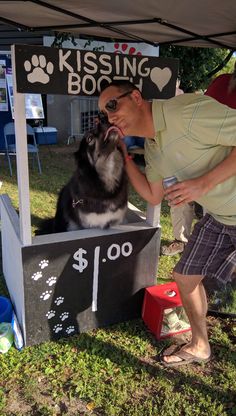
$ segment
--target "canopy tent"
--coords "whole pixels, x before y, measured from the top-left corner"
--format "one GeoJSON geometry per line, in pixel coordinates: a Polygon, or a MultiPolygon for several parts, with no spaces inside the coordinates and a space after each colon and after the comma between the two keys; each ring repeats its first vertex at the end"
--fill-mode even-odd
{"type": "MultiPolygon", "coordinates": [[[[134,2],[121,0],[112,4],[104,0],[79,0],[50,0],[46,2],[38,0],[25,1],[19,0],[5,0],[0,2],[0,51],[8,45],[20,43],[30,43],[39,44],[41,35],[56,32],[71,32],[75,37],[83,36],[141,42],[157,46],[165,44],[173,44],[187,46],[223,47],[232,50],[236,50],[236,0],[227,0],[223,3],[218,0],[182,0],[178,2],[174,0],[150,0],[142,1],[138,0],[134,2]]],[[[12,50],[15,122],[17,157],[17,175],[19,195],[19,218],[6,196],[1,196],[1,218],[2,224],[1,231],[3,238],[3,261],[4,275],[16,309],[19,321],[22,326],[31,321],[32,315],[28,318],[27,313],[28,303],[32,305],[32,298],[36,299],[35,292],[31,298],[28,293],[28,288],[32,286],[32,281],[37,273],[33,273],[28,269],[29,259],[37,261],[35,268],[39,266],[38,257],[38,251],[42,247],[48,254],[48,247],[53,240],[58,240],[58,236],[35,236],[32,242],[30,207],[27,141],[25,117],[24,94],[18,91],[16,82],[17,66],[15,54],[17,48],[13,46],[12,50]],[[25,258],[25,250],[29,250],[30,256],[25,258]],[[26,297],[30,302],[25,302],[26,297]]],[[[147,210],[147,223],[154,227],[158,225],[160,207],[149,206],[147,210]]],[[[41,293],[42,303],[49,298],[51,293],[51,289],[41,293]]],[[[58,252],[57,247],[51,246],[56,257],[58,252]]],[[[72,237],[64,237],[68,248],[68,240],[72,237]]],[[[67,270],[67,259],[62,270],[67,270]]],[[[149,250],[150,258],[156,257],[149,250]]],[[[42,259],[47,259],[44,253],[42,259]]]]}
{"type": "MultiPolygon", "coordinates": [[[[1,49],[1,35],[9,44],[24,43],[32,43],[32,36],[38,33],[41,35],[56,32],[71,32],[76,38],[80,35],[112,39],[120,39],[128,41],[141,41],[156,46],[166,44],[213,47],[224,47],[232,50],[236,49],[236,0],[225,0],[224,3],[218,0],[181,0],[177,5],[175,0],[158,1],[154,0],[138,0],[134,2],[121,0],[112,4],[104,0],[79,0],[50,0],[46,1],[36,0],[5,0],[0,2],[0,21],[4,25],[0,30],[0,51],[1,49]],[[14,37],[13,32],[4,32],[5,26],[16,29],[18,36],[14,37]]],[[[16,114],[16,134],[19,138],[17,148],[21,148],[21,152],[17,152],[18,180],[20,200],[21,238],[24,243],[31,243],[29,195],[25,123],[23,110],[24,106],[23,95],[14,90],[14,99],[16,114]]]]}
{"type": "Polygon", "coordinates": [[[0,47],[16,43],[30,43],[39,44],[40,35],[56,32],[69,32],[78,37],[80,35],[102,38],[121,39],[128,41],[141,41],[153,45],[159,45],[172,44],[186,46],[213,47],[224,47],[232,50],[236,49],[236,0],[227,0],[223,2],[219,0],[182,0],[178,2],[171,0],[160,1],[154,0],[140,0],[132,1],[122,0],[114,2],[103,0],[50,0],[46,1],[34,0],[8,0],[0,2],[0,47]]]}

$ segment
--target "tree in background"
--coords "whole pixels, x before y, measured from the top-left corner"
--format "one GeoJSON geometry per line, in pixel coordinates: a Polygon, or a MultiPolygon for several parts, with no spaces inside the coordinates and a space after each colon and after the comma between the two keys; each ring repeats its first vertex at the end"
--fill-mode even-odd
{"type": "Polygon", "coordinates": [[[232,72],[233,70],[235,59],[233,56],[233,51],[229,51],[228,49],[218,48],[207,48],[187,47],[171,45],[160,47],[160,57],[170,57],[179,59],[179,74],[181,81],[181,88],[186,92],[194,92],[200,90],[205,90],[213,78],[223,72],[232,72]]]}

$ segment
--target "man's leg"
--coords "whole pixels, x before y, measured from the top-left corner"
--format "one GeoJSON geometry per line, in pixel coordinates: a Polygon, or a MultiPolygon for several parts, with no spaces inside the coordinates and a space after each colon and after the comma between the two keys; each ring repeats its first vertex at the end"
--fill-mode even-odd
{"type": "Polygon", "coordinates": [[[188,241],[191,231],[191,229],[194,217],[194,209],[192,203],[187,203],[182,206],[178,207],[170,207],[171,220],[173,229],[174,241],[170,245],[162,247],[162,255],[174,255],[178,253],[182,253],[184,249],[185,245],[188,241]]]}
{"type": "Polygon", "coordinates": [[[181,241],[185,243],[187,243],[190,235],[193,221],[195,215],[194,212],[194,208],[192,203],[187,203],[182,206],[178,207],[171,207],[170,211],[174,237],[176,240],[181,241]]]}
{"type": "MultiPolygon", "coordinates": [[[[203,276],[199,275],[192,275],[190,276],[184,275],[174,272],[174,278],[177,284],[180,294],[183,306],[190,322],[192,330],[192,338],[191,342],[183,347],[183,350],[194,355],[195,356],[204,359],[209,357],[211,353],[209,344],[206,324],[207,302],[205,291],[202,282],[203,276]]],[[[181,361],[181,358],[176,357],[173,353],[173,355],[165,356],[164,359],[167,363],[181,361]]]]}

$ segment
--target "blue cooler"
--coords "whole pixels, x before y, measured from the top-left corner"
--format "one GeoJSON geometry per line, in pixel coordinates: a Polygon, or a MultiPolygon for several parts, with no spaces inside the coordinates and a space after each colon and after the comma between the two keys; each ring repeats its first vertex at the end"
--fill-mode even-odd
{"type": "Polygon", "coordinates": [[[56,144],[57,142],[57,129],[53,127],[36,127],[34,128],[36,140],[38,145],[45,144],[56,144]]]}
{"type": "Polygon", "coordinates": [[[11,322],[12,318],[12,306],[11,301],[7,298],[3,296],[0,296],[0,323],[3,322],[11,322]]]}

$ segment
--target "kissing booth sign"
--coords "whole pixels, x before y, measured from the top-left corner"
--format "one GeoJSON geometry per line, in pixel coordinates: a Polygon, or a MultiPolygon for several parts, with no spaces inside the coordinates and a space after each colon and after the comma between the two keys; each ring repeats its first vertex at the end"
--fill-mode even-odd
{"type": "Polygon", "coordinates": [[[158,98],[169,98],[175,94],[176,82],[178,70],[178,61],[170,58],[159,58],[147,56],[112,54],[112,53],[70,49],[62,49],[43,47],[36,48],[31,46],[16,46],[15,50],[17,66],[20,69],[16,72],[17,92],[29,92],[49,94],[69,94],[73,95],[98,96],[102,85],[110,82],[115,79],[128,79],[136,85],[147,99],[158,98]]]}
{"type": "Polygon", "coordinates": [[[130,206],[125,223],[107,230],[92,229],[32,237],[31,232],[28,167],[24,93],[66,94],[83,95],[98,95],[104,82],[108,82],[112,79],[130,79],[138,86],[146,98],[167,98],[174,95],[178,67],[176,60],[137,56],[126,56],[104,53],[19,45],[12,47],[14,88],[15,125],[16,137],[19,199],[19,216],[14,209],[8,196],[1,195],[3,270],[11,298],[24,336],[25,345],[30,345],[127,320],[141,316],[144,288],[155,285],[160,242],[159,207],[148,206],[146,219],[135,207],[130,206]]]}

